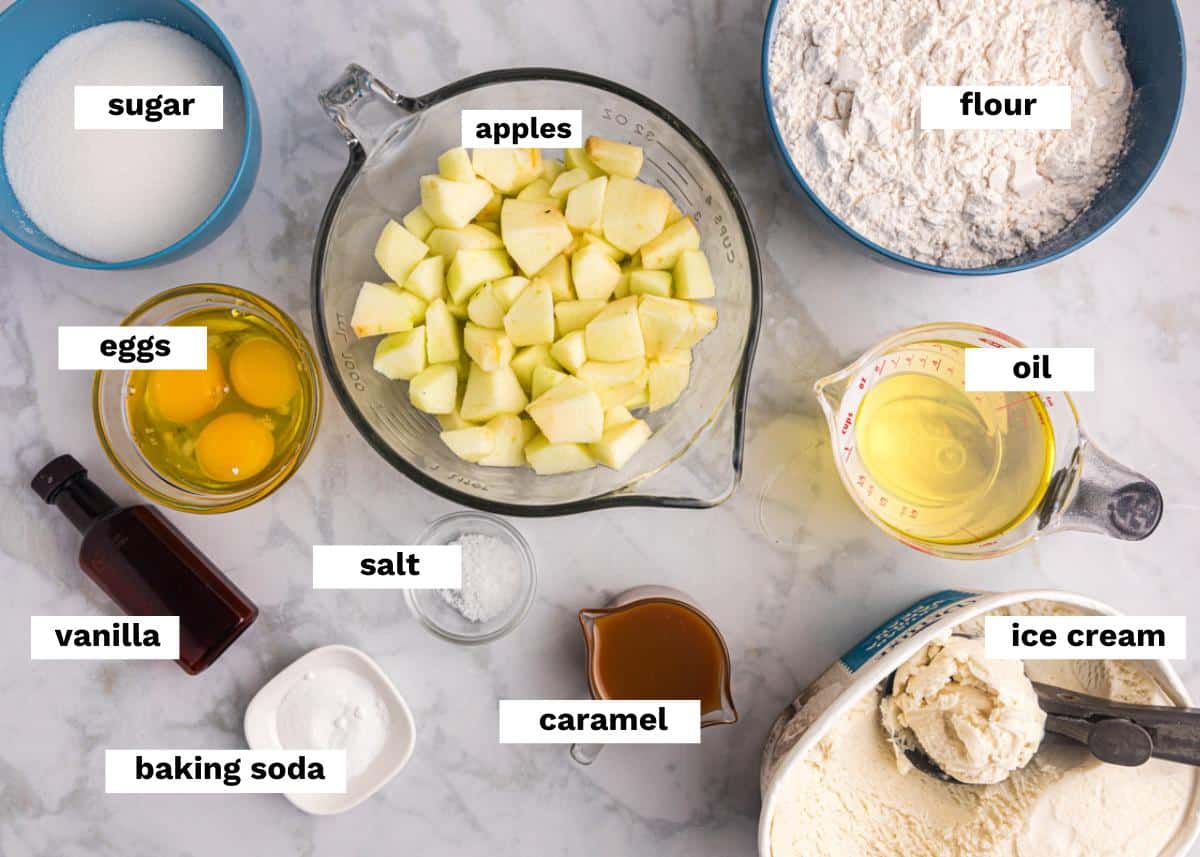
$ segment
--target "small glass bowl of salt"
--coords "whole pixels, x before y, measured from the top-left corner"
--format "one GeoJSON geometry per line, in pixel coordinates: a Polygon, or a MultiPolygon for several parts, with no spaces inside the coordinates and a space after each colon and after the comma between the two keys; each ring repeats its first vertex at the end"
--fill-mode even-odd
{"type": "Polygon", "coordinates": [[[500,518],[474,512],[459,512],[442,517],[429,526],[416,544],[423,545],[460,545],[462,549],[462,588],[457,590],[440,589],[406,590],[405,597],[412,612],[424,627],[443,639],[462,644],[471,645],[494,641],[516,628],[528,614],[536,589],[536,568],[531,548],[517,530],[500,518]]]}

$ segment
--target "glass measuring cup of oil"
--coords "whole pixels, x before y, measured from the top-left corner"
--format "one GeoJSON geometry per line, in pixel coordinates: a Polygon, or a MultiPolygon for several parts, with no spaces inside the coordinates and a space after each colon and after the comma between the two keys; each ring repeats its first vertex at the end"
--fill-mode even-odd
{"type": "Polygon", "coordinates": [[[1048,533],[1065,530],[1094,532],[1125,540],[1142,540],[1154,531],[1162,515],[1162,495],[1152,481],[1112,460],[1083,433],[1073,401],[1067,393],[967,392],[964,387],[965,349],[1024,347],[1002,332],[967,323],[935,323],[906,330],[880,343],[848,367],[817,382],[815,390],[827,420],[838,472],[853,500],[871,520],[898,540],[925,552],[947,558],[988,558],[1011,552],[1048,533]]]}

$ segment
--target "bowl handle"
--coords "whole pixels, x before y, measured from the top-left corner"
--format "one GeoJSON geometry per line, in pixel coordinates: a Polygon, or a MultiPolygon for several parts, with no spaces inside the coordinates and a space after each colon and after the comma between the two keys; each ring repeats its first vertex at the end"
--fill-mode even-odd
{"type": "Polygon", "coordinates": [[[350,64],[335,82],[320,93],[318,99],[323,109],[351,146],[370,151],[387,130],[401,117],[418,111],[420,107],[418,100],[401,95],[377,79],[366,69],[356,64],[350,64]]]}

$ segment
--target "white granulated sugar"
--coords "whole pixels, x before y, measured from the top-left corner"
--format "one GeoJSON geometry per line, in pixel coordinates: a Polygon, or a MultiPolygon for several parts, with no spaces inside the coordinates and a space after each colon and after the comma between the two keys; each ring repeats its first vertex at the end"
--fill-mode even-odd
{"type": "Polygon", "coordinates": [[[462,546],[462,587],[458,590],[440,590],[441,597],[469,621],[481,623],[490,621],[503,613],[520,594],[522,570],[520,557],[506,542],[486,534],[465,534],[456,543],[462,546]]]}
{"type": "Polygon", "coordinates": [[[14,98],[4,128],[4,164],[15,195],[28,216],[47,236],[74,252],[101,262],[127,261],[162,250],[193,230],[210,214],[228,188],[240,161],[244,130],[243,98],[235,75],[212,51],[190,36],[161,25],[137,21],[103,24],[72,35],[59,42],[30,70],[14,98]],[[223,85],[224,128],[220,130],[74,130],[74,87],[78,85],[223,85]]]}
{"type": "Polygon", "coordinates": [[[1059,233],[1088,206],[1122,155],[1132,89],[1119,36],[1101,6],[1091,0],[792,0],[782,13],[769,63],[769,84],[784,142],[804,179],[831,210],[861,234],[903,256],[953,267],[982,267],[1019,255],[1059,233]],[[925,85],[1068,85],[1072,90],[1073,128],[1060,131],[919,131],[920,88],[925,85]]]}

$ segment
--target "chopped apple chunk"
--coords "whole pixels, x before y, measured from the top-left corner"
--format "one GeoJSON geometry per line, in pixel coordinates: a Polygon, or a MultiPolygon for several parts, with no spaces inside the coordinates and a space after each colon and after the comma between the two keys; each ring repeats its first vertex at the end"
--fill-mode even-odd
{"type": "Polygon", "coordinates": [[[600,400],[594,391],[580,380],[568,377],[544,393],[528,405],[528,413],[544,436],[552,443],[589,443],[601,439],[604,413],[600,400]]]}
{"type": "Polygon", "coordinates": [[[415,297],[392,284],[379,284],[364,281],[357,297],[351,318],[351,328],[359,338],[410,330],[416,325],[413,316],[414,305],[409,301],[415,297]]]}
{"type": "Polygon", "coordinates": [[[427,309],[425,319],[428,363],[432,364],[458,362],[461,353],[459,325],[443,300],[439,299],[432,302],[427,309]]]}
{"type": "Polygon", "coordinates": [[[486,180],[502,194],[514,194],[539,177],[542,171],[542,159],[539,149],[475,149],[472,156],[473,169],[476,174],[486,180]]]}
{"type": "Polygon", "coordinates": [[[504,327],[514,346],[524,346],[553,343],[555,327],[552,295],[549,287],[546,283],[534,280],[520,295],[504,317],[504,327]]]}
{"type": "Polygon", "coordinates": [[[489,373],[476,364],[471,367],[460,411],[463,418],[472,422],[485,422],[500,414],[520,414],[529,402],[513,370],[507,365],[489,373]]]}
{"type": "Polygon", "coordinates": [[[426,356],[425,326],[421,326],[409,331],[394,333],[389,335],[380,341],[376,348],[373,360],[373,369],[391,380],[410,380],[427,367],[426,356]]]}
{"type": "Polygon", "coordinates": [[[555,304],[554,309],[558,334],[563,337],[570,332],[584,328],[586,324],[608,305],[607,299],[595,299],[593,300],[561,301],[555,304]]]}
{"type": "Polygon", "coordinates": [[[484,207],[492,198],[493,190],[486,180],[476,178],[469,181],[453,181],[438,175],[427,175],[420,178],[421,206],[432,221],[440,227],[457,229],[465,227],[484,207]]]}
{"type": "Polygon", "coordinates": [[[513,344],[503,331],[484,328],[468,322],[464,328],[463,337],[464,349],[472,361],[485,371],[491,372],[510,364],[515,352],[513,344]]]}
{"type": "Polygon", "coordinates": [[[608,242],[628,253],[632,254],[663,231],[671,202],[670,196],[663,189],[650,186],[636,180],[615,175],[610,176],[605,194],[603,212],[603,235],[608,242]]]}
{"type": "Polygon", "coordinates": [[[429,366],[413,378],[409,384],[409,398],[414,407],[426,413],[435,414],[450,414],[455,410],[458,384],[458,373],[456,365],[448,363],[429,366]]]}
{"type": "Polygon", "coordinates": [[[446,286],[452,300],[455,304],[466,304],[477,289],[485,282],[510,276],[513,272],[507,253],[502,249],[474,250],[460,250],[455,256],[446,275],[446,286]]]}
{"type": "Polygon", "coordinates": [[[374,251],[375,260],[393,282],[403,284],[413,269],[427,255],[429,248],[426,244],[394,220],[389,220],[382,230],[374,251]]]}
{"type": "Polygon", "coordinates": [[[445,297],[444,288],[444,258],[436,255],[424,259],[416,265],[403,284],[403,288],[428,303],[436,299],[445,297]]]}
{"type": "Polygon", "coordinates": [[[584,330],[577,330],[567,334],[553,344],[550,350],[551,356],[570,372],[576,372],[587,360],[587,354],[584,330]]]}
{"type": "Polygon", "coordinates": [[[669,270],[675,267],[682,252],[686,250],[698,250],[701,242],[699,233],[690,219],[684,218],[667,227],[656,237],[641,247],[642,266],[649,270],[669,270]]]}
{"type": "Polygon", "coordinates": [[[587,155],[596,166],[608,174],[634,179],[640,172],[643,162],[643,152],[640,147],[593,136],[588,138],[585,144],[585,151],[587,155]]]}
{"type": "Polygon", "coordinates": [[[707,299],[715,296],[715,286],[707,258],[701,250],[682,250],[674,269],[675,297],[687,299],[707,299]]]}
{"type": "Polygon", "coordinates": [[[544,476],[559,474],[590,469],[596,465],[585,444],[569,443],[552,444],[542,435],[537,435],[525,446],[525,458],[536,474],[544,476]]]}
{"type": "Polygon", "coordinates": [[[503,413],[489,421],[486,425],[492,436],[493,446],[489,453],[478,459],[480,465],[494,467],[524,467],[526,463],[524,451],[526,444],[538,433],[535,424],[529,419],[503,413]]]}
{"type": "Polygon", "coordinates": [[[600,440],[589,445],[589,451],[597,462],[614,469],[620,469],[645,445],[652,433],[649,425],[640,419],[616,425],[605,429],[600,440]]]}
{"type": "Polygon", "coordinates": [[[427,241],[431,255],[443,256],[447,267],[452,263],[459,250],[480,249],[500,249],[504,247],[501,237],[478,223],[471,223],[459,229],[435,228],[429,235],[427,241]]]}
{"type": "Polygon", "coordinates": [[[612,303],[587,324],[585,329],[587,354],[591,359],[609,362],[618,362],[644,356],[645,348],[637,309],[638,297],[631,296],[612,303]]]}
{"type": "Polygon", "coordinates": [[[495,446],[495,437],[491,428],[487,426],[473,426],[449,431],[443,431],[440,436],[442,440],[459,458],[471,462],[478,462],[492,453],[495,446]]]}
{"type": "Polygon", "coordinates": [[[470,156],[463,147],[458,147],[445,151],[437,160],[439,175],[446,179],[461,182],[468,182],[476,180],[476,175],[472,166],[470,156]]]}
{"type": "Polygon", "coordinates": [[[503,204],[501,215],[501,236],[506,249],[526,276],[533,276],[572,242],[572,235],[563,214],[554,207],[543,203],[526,200],[508,199],[503,204]]]}
{"type": "Polygon", "coordinates": [[[565,214],[566,221],[572,230],[599,234],[603,228],[603,217],[608,177],[602,175],[574,188],[568,193],[565,214]]]}

